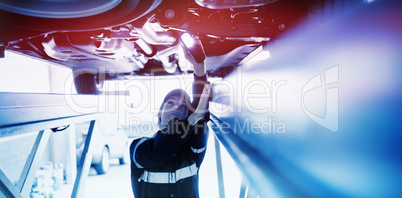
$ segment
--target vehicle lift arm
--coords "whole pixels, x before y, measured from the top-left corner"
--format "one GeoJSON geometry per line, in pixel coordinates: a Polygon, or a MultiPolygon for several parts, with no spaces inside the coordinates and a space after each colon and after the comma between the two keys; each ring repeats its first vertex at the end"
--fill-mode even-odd
{"type": "MultiPolygon", "coordinates": [[[[46,145],[50,137],[51,129],[56,129],[57,127],[83,121],[91,120],[85,144],[83,153],[77,167],[77,173],[72,192],[71,197],[82,197],[92,158],[92,150],[90,146],[91,140],[96,119],[101,117],[101,114],[96,112],[81,112],[73,108],[71,103],[66,102],[66,96],[61,94],[6,93],[0,93],[0,138],[21,134],[34,131],[39,131],[33,146],[15,187],[0,168],[0,197],[23,197],[28,197],[34,181],[35,173],[40,165],[40,160],[45,150],[46,145]]],[[[74,105],[79,106],[84,106],[96,101],[96,96],[82,95],[74,95],[74,105]]]]}

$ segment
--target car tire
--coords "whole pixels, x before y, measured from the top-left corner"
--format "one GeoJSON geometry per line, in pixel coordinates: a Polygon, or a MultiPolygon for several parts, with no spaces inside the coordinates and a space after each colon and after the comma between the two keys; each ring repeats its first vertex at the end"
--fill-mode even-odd
{"type": "Polygon", "coordinates": [[[121,165],[129,163],[130,159],[130,155],[128,150],[128,146],[127,145],[125,149],[124,156],[121,158],[119,158],[119,164],[121,165]]]}
{"type": "Polygon", "coordinates": [[[107,173],[110,167],[110,158],[109,151],[107,147],[104,147],[103,151],[102,152],[102,158],[100,163],[95,165],[95,169],[98,175],[99,174],[103,174],[107,173]]]}
{"type": "Polygon", "coordinates": [[[84,74],[79,74],[74,77],[74,81],[77,93],[80,94],[100,94],[103,86],[103,82],[105,81],[99,79],[98,75],[97,75],[90,73],[82,73],[84,74]]]}
{"type": "Polygon", "coordinates": [[[20,38],[14,34],[30,34],[33,36],[43,32],[62,31],[90,31],[119,25],[131,22],[153,11],[163,0],[131,0],[109,1],[110,2],[118,2],[117,4],[111,3],[112,4],[94,5],[92,0],[93,7],[86,10],[72,10],[67,8],[81,7],[84,2],[84,6],[90,6],[91,1],[39,1],[32,3],[28,0],[21,1],[7,1],[0,3],[0,19],[1,23],[4,27],[11,27],[11,31],[7,28],[0,29],[1,34],[3,29],[13,32],[13,34],[7,34],[5,40],[12,40],[20,38]],[[61,6],[65,4],[65,10],[61,10],[61,6]],[[14,32],[19,30],[21,32],[14,32]],[[2,20],[3,18],[8,20],[2,20]]]}

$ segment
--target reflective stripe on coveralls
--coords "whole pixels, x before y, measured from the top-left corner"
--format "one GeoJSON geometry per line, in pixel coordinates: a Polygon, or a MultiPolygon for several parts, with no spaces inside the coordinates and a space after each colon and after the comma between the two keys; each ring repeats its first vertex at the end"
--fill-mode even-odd
{"type": "Polygon", "coordinates": [[[132,159],[133,157],[133,161],[138,168],[143,168],[136,160],[135,158],[136,150],[140,144],[142,144],[145,140],[149,139],[145,137],[141,139],[136,145],[134,149],[132,159]]]}
{"type": "Polygon", "coordinates": [[[193,153],[199,154],[203,152],[204,150],[205,152],[206,147],[200,148],[201,149],[196,149],[190,146],[191,149],[193,153]]]}
{"type": "Polygon", "coordinates": [[[142,179],[144,182],[151,183],[166,184],[171,183],[175,183],[180,180],[183,179],[191,177],[197,174],[198,170],[196,166],[196,164],[192,164],[192,165],[182,168],[179,169],[174,172],[149,172],[145,170],[143,174],[138,180],[139,183],[142,179]]]}

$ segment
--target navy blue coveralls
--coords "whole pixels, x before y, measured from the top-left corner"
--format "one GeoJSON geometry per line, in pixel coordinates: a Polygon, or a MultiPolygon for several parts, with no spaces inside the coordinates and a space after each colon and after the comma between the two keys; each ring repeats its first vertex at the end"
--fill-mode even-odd
{"type": "MultiPolygon", "coordinates": [[[[208,129],[206,125],[209,119],[209,112],[205,117],[198,122],[193,127],[188,123],[187,119],[181,121],[177,119],[171,120],[166,128],[160,130],[151,138],[145,137],[133,140],[130,146],[131,176],[132,187],[135,198],[173,198],[195,198],[199,197],[198,182],[198,171],[205,155],[208,136],[208,129]]],[[[202,77],[196,77],[194,74],[195,79],[193,86],[193,107],[197,107],[206,79],[206,75],[202,77]]]]}

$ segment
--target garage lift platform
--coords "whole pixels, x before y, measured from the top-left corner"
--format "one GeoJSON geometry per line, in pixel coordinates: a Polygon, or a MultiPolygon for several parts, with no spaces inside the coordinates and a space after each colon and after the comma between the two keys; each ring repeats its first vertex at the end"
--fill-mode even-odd
{"type": "Polygon", "coordinates": [[[0,93],[0,138],[18,135],[34,131],[38,131],[35,142],[23,168],[22,172],[16,185],[15,186],[0,168],[0,197],[28,197],[33,184],[36,170],[39,168],[41,158],[51,133],[59,131],[65,126],[78,122],[91,121],[82,156],[77,166],[77,174],[72,192],[71,197],[82,197],[82,190],[85,184],[89,171],[92,158],[92,153],[90,145],[93,130],[96,120],[102,117],[103,113],[98,113],[98,98],[94,95],[75,95],[53,94],[23,93],[0,93]]]}

